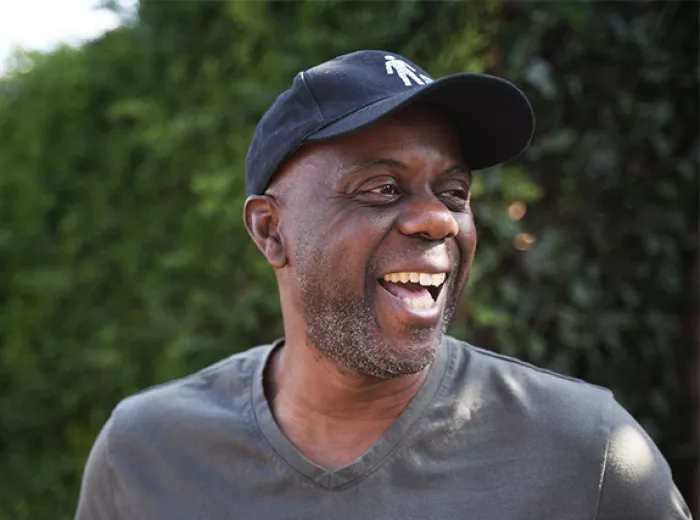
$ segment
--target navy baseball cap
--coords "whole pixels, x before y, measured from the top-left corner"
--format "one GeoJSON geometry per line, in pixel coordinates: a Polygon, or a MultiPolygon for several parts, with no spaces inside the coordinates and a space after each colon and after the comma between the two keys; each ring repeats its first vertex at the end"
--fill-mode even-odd
{"type": "Polygon", "coordinates": [[[280,95],[258,123],[246,159],[246,186],[248,195],[263,194],[280,166],[297,150],[305,144],[330,139],[361,129],[410,104],[419,101],[442,107],[454,120],[467,166],[474,170],[485,168],[513,159],[528,146],[534,130],[534,115],[529,101],[517,87],[505,79],[479,73],[462,73],[434,79],[417,65],[394,53],[368,49],[343,55],[297,74],[290,89],[280,95]]]}

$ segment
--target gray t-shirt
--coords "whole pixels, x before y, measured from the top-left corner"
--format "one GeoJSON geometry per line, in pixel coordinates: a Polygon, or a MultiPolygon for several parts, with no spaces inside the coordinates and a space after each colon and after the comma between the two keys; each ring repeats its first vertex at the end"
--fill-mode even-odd
{"type": "Polygon", "coordinates": [[[263,390],[263,371],[271,350],[282,345],[281,341],[240,353],[186,378],[148,389],[119,403],[101,432],[87,462],[76,518],[80,520],[345,519],[604,520],[614,519],[655,520],[690,519],[688,509],[674,484],[667,463],[644,431],[605,389],[528,365],[523,362],[482,350],[448,337],[419,392],[381,440],[357,460],[336,471],[327,471],[305,458],[282,434],[273,417],[263,390]]]}

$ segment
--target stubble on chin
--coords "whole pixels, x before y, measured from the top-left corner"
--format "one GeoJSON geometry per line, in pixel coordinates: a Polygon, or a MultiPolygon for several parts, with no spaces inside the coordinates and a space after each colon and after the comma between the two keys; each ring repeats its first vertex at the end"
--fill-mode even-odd
{"type": "MultiPolygon", "coordinates": [[[[309,344],[337,366],[340,371],[383,380],[415,374],[423,370],[435,360],[441,343],[457,304],[454,298],[449,299],[439,329],[407,327],[402,335],[405,339],[398,344],[385,337],[374,311],[374,298],[356,299],[345,287],[326,284],[321,285],[314,279],[303,276],[300,279],[302,291],[303,314],[307,327],[307,339],[309,344]]],[[[453,287],[443,289],[454,291],[453,287]]]]}

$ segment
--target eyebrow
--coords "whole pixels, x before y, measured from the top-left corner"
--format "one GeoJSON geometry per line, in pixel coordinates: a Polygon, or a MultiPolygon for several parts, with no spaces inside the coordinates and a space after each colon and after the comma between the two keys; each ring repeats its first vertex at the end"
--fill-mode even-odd
{"type": "Polygon", "coordinates": [[[448,168],[442,172],[442,175],[449,176],[456,174],[464,174],[471,183],[472,177],[472,173],[470,169],[466,165],[462,164],[457,164],[448,168]]]}
{"type": "Polygon", "coordinates": [[[353,173],[361,171],[374,166],[385,166],[399,169],[403,170],[407,170],[408,166],[400,161],[394,159],[386,158],[373,158],[366,160],[362,161],[349,169],[348,173],[353,173]]]}
{"type": "MultiPolygon", "coordinates": [[[[349,169],[347,173],[352,174],[374,166],[383,166],[400,169],[401,170],[409,170],[408,166],[400,161],[389,158],[373,158],[371,159],[365,160],[349,169]]],[[[456,174],[464,174],[471,182],[471,171],[465,164],[456,164],[442,171],[441,175],[448,176],[456,174]]]]}

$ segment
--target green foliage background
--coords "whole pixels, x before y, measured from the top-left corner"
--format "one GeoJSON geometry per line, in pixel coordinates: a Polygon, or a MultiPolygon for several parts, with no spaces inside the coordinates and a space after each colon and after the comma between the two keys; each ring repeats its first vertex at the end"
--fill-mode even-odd
{"type": "Polygon", "coordinates": [[[470,285],[451,332],[483,346],[607,386],[651,433],[671,463],[678,483],[690,501],[698,453],[691,439],[692,384],[687,367],[696,352],[698,179],[698,4],[694,2],[633,3],[345,2],[334,0],[271,3],[230,1],[224,2],[142,2],[137,16],[120,28],[80,48],[65,48],[47,55],[19,55],[15,70],[0,80],[0,520],[68,519],[73,513],[84,461],[99,428],[119,399],[142,388],[189,373],[219,359],[282,334],[274,277],[241,226],[245,155],[256,121],[298,70],[360,47],[387,49],[410,57],[436,76],[458,71],[487,71],[511,78],[528,92],[539,118],[534,146],[516,162],[477,175],[473,194],[481,240],[470,285]],[[522,220],[510,220],[507,207],[514,202],[525,202],[528,211],[522,220]],[[513,247],[518,233],[530,233],[536,240],[526,252],[513,247]]]}

